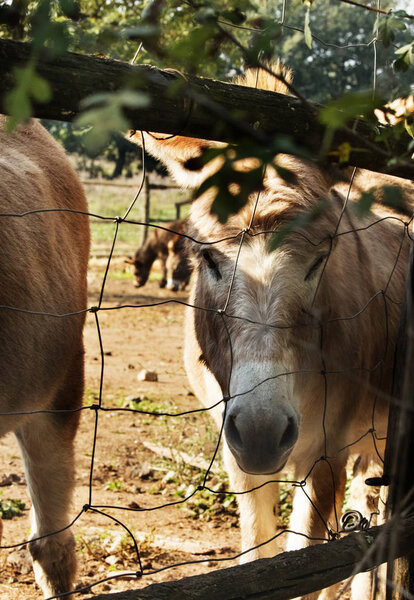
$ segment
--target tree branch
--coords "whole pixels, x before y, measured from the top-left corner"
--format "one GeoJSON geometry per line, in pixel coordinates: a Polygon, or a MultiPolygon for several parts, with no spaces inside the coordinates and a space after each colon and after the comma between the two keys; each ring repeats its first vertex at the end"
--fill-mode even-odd
{"type": "MultiPolygon", "coordinates": [[[[338,0],[341,2],[345,3],[362,8],[366,10],[381,14],[386,14],[384,15],[390,14],[391,11],[359,3],[354,0],[338,0]]],[[[407,18],[414,19],[414,15],[412,15],[406,14],[405,18],[407,18]]]]}

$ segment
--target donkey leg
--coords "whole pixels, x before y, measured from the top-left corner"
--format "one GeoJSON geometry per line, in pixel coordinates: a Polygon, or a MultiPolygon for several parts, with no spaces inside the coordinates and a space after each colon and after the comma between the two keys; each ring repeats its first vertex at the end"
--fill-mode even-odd
{"type": "Polygon", "coordinates": [[[290,521],[290,528],[292,532],[289,536],[287,547],[288,551],[299,549],[307,546],[311,543],[317,543],[321,539],[327,539],[329,530],[336,530],[339,525],[336,521],[341,514],[346,482],[346,456],[342,459],[329,460],[329,464],[324,461],[317,463],[303,488],[299,487],[295,493],[293,501],[293,508],[290,521]]]}
{"type": "MultiPolygon", "coordinates": [[[[371,526],[379,524],[383,521],[383,515],[379,505],[380,495],[380,488],[366,485],[365,480],[369,477],[380,477],[382,474],[382,468],[375,456],[368,456],[366,455],[357,457],[353,466],[352,478],[350,483],[349,498],[348,504],[350,509],[357,510],[369,521],[371,526]]],[[[385,565],[379,568],[366,573],[362,573],[354,577],[351,585],[352,595],[352,600],[370,600],[374,598],[377,600],[382,600],[385,596],[385,565]]]]}
{"type": "Polygon", "coordinates": [[[24,462],[27,481],[32,504],[31,517],[31,542],[29,547],[32,557],[36,580],[44,595],[48,596],[70,591],[76,570],[75,543],[73,533],[69,530],[53,533],[67,527],[69,520],[69,511],[74,480],[73,438],[75,416],[37,415],[16,433],[24,462]],[[35,539],[47,535],[42,539],[35,539]]]}
{"type": "MultiPolygon", "coordinates": [[[[46,597],[71,591],[76,571],[75,541],[71,529],[64,529],[69,523],[69,512],[74,484],[74,439],[79,421],[79,413],[57,413],[51,414],[41,414],[35,415],[16,430],[16,433],[24,463],[28,487],[32,503],[31,520],[31,542],[29,548],[32,555],[36,580],[46,597]],[[49,535],[62,529],[65,531],[49,535]],[[34,539],[42,536],[48,536],[41,539],[34,539]]],[[[55,410],[74,409],[81,407],[83,392],[83,351],[81,347],[67,367],[65,379],[53,397],[50,407],[55,410]]]]}
{"type": "MultiPolygon", "coordinates": [[[[340,459],[330,460],[329,465],[324,461],[319,462],[314,468],[303,489],[299,487],[295,492],[289,528],[291,532],[288,538],[286,551],[297,550],[312,544],[319,543],[328,538],[329,530],[335,531],[339,525],[338,521],[341,515],[346,483],[346,457],[340,459]]],[[[336,584],[320,592],[315,592],[306,596],[306,600],[327,600],[335,597],[340,584],[336,584]]]]}
{"type": "Polygon", "coordinates": [[[224,458],[226,467],[230,480],[231,489],[237,492],[247,492],[237,496],[240,514],[241,539],[242,551],[247,553],[240,558],[240,562],[243,563],[262,558],[274,556],[281,550],[277,540],[270,540],[276,535],[277,517],[276,507],[279,496],[279,485],[275,483],[270,483],[255,491],[248,491],[253,488],[269,481],[272,477],[250,475],[241,471],[225,442],[224,445],[224,458]],[[257,548],[261,544],[265,544],[257,548]]]}
{"type": "Polygon", "coordinates": [[[165,287],[167,283],[167,259],[166,257],[161,259],[162,277],[160,281],[159,286],[161,288],[165,288],[165,287]]]}

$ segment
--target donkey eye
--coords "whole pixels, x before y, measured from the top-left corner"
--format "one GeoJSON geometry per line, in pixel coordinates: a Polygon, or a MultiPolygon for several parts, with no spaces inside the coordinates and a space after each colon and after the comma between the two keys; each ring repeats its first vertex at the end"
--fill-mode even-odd
{"type": "Polygon", "coordinates": [[[218,267],[216,263],[213,259],[209,251],[207,250],[202,250],[202,255],[206,262],[208,267],[213,273],[217,280],[222,279],[222,277],[218,267]]]}
{"type": "Polygon", "coordinates": [[[310,269],[304,279],[305,281],[312,277],[316,272],[322,264],[326,257],[326,255],[322,255],[324,256],[320,256],[310,269]]]}

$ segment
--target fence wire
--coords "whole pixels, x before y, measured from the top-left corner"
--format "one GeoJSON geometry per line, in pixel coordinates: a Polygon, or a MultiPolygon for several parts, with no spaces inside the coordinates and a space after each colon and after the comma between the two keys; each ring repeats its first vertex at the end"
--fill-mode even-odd
{"type": "MultiPolygon", "coordinates": [[[[2,550],[16,548],[61,532],[71,527],[87,512],[101,515],[121,526],[131,538],[136,556],[137,570],[119,575],[115,574],[95,581],[75,591],[82,593],[103,582],[117,578],[134,575],[138,578],[158,573],[179,566],[202,563],[210,559],[195,560],[171,564],[158,569],[145,569],[141,561],[138,543],[133,532],[121,520],[108,513],[109,510],[139,512],[152,511],[185,503],[201,491],[217,494],[222,493],[209,487],[208,482],[223,434],[223,425],[218,437],[218,441],[202,484],[184,498],[147,508],[134,508],[109,504],[93,503],[93,477],[100,412],[125,412],[151,416],[176,418],[195,413],[207,412],[219,405],[223,405],[225,415],[227,403],[234,398],[249,394],[267,381],[297,374],[321,374],[324,386],[324,400],[321,420],[324,443],[324,455],[317,459],[304,479],[299,481],[276,477],[248,490],[230,490],[226,492],[237,496],[250,493],[273,483],[288,484],[305,495],[322,524],[326,534],[324,538],[308,536],[302,532],[288,529],[279,531],[267,541],[230,557],[215,558],[215,562],[220,563],[233,560],[276,539],[289,533],[294,533],[314,542],[335,539],[342,533],[336,508],[336,486],[331,461],[357,444],[365,437],[371,436],[374,450],[382,462],[383,459],[377,447],[378,438],[375,423],[375,402],[372,411],[372,423],[363,434],[342,448],[333,456],[328,455],[326,424],[329,397],[328,378],[329,374],[349,373],[357,377],[357,371],[371,372],[382,369],[390,342],[386,336],[382,357],[371,367],[340,369],[327,369],[323,352],[323,340],[324,328],[334,321],[355,319],[363,314],[375,299],[382,297],[384,304],[384,323],[388,323],[387,302],[401,302],[389,296],[388,289],[400,257],[403,242],[410,238],[409,229],[411,221],[393,216],[379,218],[370,224],[369,229],[387,220],[398,220],[402,231],[401,242],[383,289],[379,290],[362,306],[355,313],[321,321],[313,326],[320,329],[320,353],[321,367],[320,371],[304,370],[283,372],[263,380],[246,390],[232,395],[229,387],[227,396],[211,406],[184,411],[159,411],[155,412],[128,407],[103,407],[103,385],[105,373],[105,360],[104,343],[100,325],[99,314],[103,311],[121,310],[126,307],[133,308],[155,307],[169,303],[174,303],[219,316],[224,325],[231,357],[233,341],[225,320],[235,319],[277,329],[289,329],[303,327],[305,323],[274,325],[248,319],[228,312],[228,308],[238,267],[240,252],[247,237],[275,233],[271,231],[250,232],[250,226],[231,236],[207,242],[212,246],[228,239],[240,240],[224,306],[216,309],[208,308],[179,300],[170,299],[146,304],[127,304],[119,306],[102,306],[107,278],[120,228],[125,223],[133,223],[141,227],[147,224],[116,217],[112,219],[115,224],[113,239],[102,281],[98,304],[79,311],[63,314],[32,311],[13,306],[1,306],[0,309],[28,313],[34,317],[67,318],[87,311],[94,315],[100,351],[101,369],[98,402],[75,409],[60,411],[66,413],[88,411],[93,413],[94,425],[93,443],[89,474],[89,500],[66,527],[50,534],[9,545],[1,546],[2,550]],[[322,462],[329,466],[335,516],[333,528],[327,523],[306,488],[308,480],[316,466],[322,462]]],[[[344,214],[353,182],[352,178],[347,196],[332,238],[367,230],[362,228],[339,232],[339,226],[344,214]]],[[[317,284],[312,302],[314,306],[332,251],[332,245],[317,284]]],[[[39,210],[21,214],[1,213],[0,218],[30,218],[31,214],[54,211],[39,210]]],[[[2,412],[0,416],[28,414],[53,413],[57,411],[45,410],[2,412]]],[[[177,232],[197,244],[206,244],[190,235],[177,232]]],[[[260,198],[258,194],[253,210],[251,224],[254,212],[260,207],[260,198]]],[[[313,245],[320,245],[325,240],[309,241],[313,245]]],[[[163,230],[178,233],[161,226],[150,225],[163,230]]],[[[57,598],[67,596],[70,592],[52,597],[57,598]]],[[[229,377],[233,374],[231,364],[229,377]]],[[[96,214],[88,215],[101,218],[96,214]]]]}
{"type": "MultiPolygon", "coordinates": [[[[342,453],[346,454],[366,438],[371,438],[373,453],[383,462],[378,442],[384,441],[384,437],[379,435],[376,426],[377,399],[398,402],[382,390],[383,367],[390,353],[389,326],[389,303],[400,305],[403,298],[394,298],[388,292],[405,243],[412,240],[410,229],[413,217],[406,219],[395,214],[379,218],[367,225],[339,231],[348,206],[356,173],[354,169],[340,214],[332,235],[318,240],[311,239],[302,232],[294,231],[289,235],[299,236],[314,248],[329,241],[329,250],[319,276],[307,316],[313,316],[313,324],[305,319],[301,322],[271,324],[254,320],[232,313],[229,308],[239,267],[240,254],[247,239],[275,234],[274,230],[253,230],[254,217],[260,209],[261,193],[257,194],[252,211],[249,226],[232,235],[210,240],[200,240],[186,233],[174,231],[165,226],[133,220],[129,216],[141,193],[145,176],[145,159],[142,181],[136,194],[123,215],[110,217],[67,209],[41,209],[18,213],[0,213],[0,218],[5,222],[9,219],[27,219],[39,213],[50,213],[50,218],[58,218],[62,211],[114,223],[114,234],[103,277],[97,305],[67,313],[40,312],[13,306],[0,305],[0,310],[25,313],[37,318],[70,318],[83,313],[91,313],[94,317],[100,353],[100,381],[97,401],[79,408],[60,410],[59,413],[89,412],[93,421],[92,450],[89,469],[88,501],[65,527],[30,540],[22,540],[13,544],[0,546],[3,550],[17,548],[62,532],[73,527],[87,513],[100,515],[120,526],[129,535],[134,550],[137,569],[97,579],[80,588],[50,597],[49,600],[87,592],[97,585],[116,579],[133,576],[139,579],[181,566],[207,563],[210,558],[171,563],[157,569],[145,568],[141,559],[139,545],[133,531],[122,520],[122,514],[130,512],[149,512],[184,504],[201,492],[218,495],[222,493],[208,485],[224,432],[224,421],[229,401],[251,393],[270,380],[297,375],[320,375],[323,385],[323,408],[320,420],[324,450],[302,480],[275,477],[248,490],[226,490],[228,494],[239,496],[249,494],[275,483],[282,483],[303,494],[326,534],[322,537],[312,537],[301,531],[286,529],[278,531],[267,540],[253,547],[228,557],[214,557],[215,564],[232,561],[281,537],[293,534],[312,542],[322,542],[336,539],[344,533],[344,528],[337,510],[337,490],[332,462],[342,453]],[[150,307],[154,308],[172,303],[220,318],[227,340],[230,366],[228,387],[220,400],[210,406],[181,411],[160,410],[155,412],[131,407],[103,406],[103,388],[105,376],[104,336],[100,324],[100,313],[131,308],[138,310],[150,307]],[[197,413],[206,413],[219,406],[223,406],[223,420],[216,444],[201,484],[183,498],[149,507],[134,507],[95,503],[93,496],[93,484],[100,413],[133,413],[137,415],[148,415],[155,419],[165,417],[174,419],[197,413]],[[130,303],[113,306],[103,306],[106,282],[118,239],[120,227],[130,226],[149,227],[178,235],[197,245],[214,246],[226,241],[239,241],[224,306],[211,308],[177,299],[169,299],[137,304],[130,303]],[[353,313],[325,319],[317,319],[312,313],[333,252],[334,241],[344,236],[366,232],[386,221],[396,222],[401,228],[401,240],[382,289],[378,290],[353,313]],[[320,368],[316,370],[307,369],[286,371],[264,379],[244,391],[232,394],[230,382],[233,371],[233,341],[229,325],[233,320],[277,330],[292,330],[305,327],[313,327],[319,331],[319,351],[320,368]],[[379,372],[378,386],[369,390],[375,394],[370,421],[365,431],[332,455],[328,452],[327,417],[329,410],[329,375],[346,374],[355,381],[362,381],[360,374],[379,372]],[[386,332],[383,348],[375,363],[369,366],[327,368],[324,345],[326,328],[334,322],[355,320],[363,315],[378,298],[383,301],[383,320],[386,332]],[[329,523],[324,517],[309,491],[309,480],[317,466],[323,463],[328,467],[334,514],[334,524],[329,523]],[[116,517],[108,511],[120,512],[121,516],[116,517]]],[[[312,36],[318,43],[343,51],[362,46],[373,49],[373,88],[376,84],[377,40],[375,36],[364,44],[335,45],[312,36]]],[[[15,411],[0,413],[0,417],[19,415],[50,414],[58,411],[43,409],[28,411],[15,411]]],[[[287,0],[283,1],[281,24],[284,28],[302,31],[285,22],[287,0]]],[[[230,29],[247,29],[243,26],[221,21],[221,25],[230,29]]],[[[363,515],[368,525],[373,515],[363,515]]],[[[345,587],[338,597],[342,597],[345,587]]],[[[133,60],[137,58],[140,47],[133,60]]]]}

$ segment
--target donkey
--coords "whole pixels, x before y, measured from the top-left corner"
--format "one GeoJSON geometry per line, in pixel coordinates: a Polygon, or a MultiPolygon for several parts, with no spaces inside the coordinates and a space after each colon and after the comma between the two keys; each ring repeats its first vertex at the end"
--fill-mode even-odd
{"type": "MultiPolygon", "coordinates": [[[[162,278],[159,285],[162,289],[167,285],[168,281],[167,265],[168,253],[168,244],[176,235],[176,233],[182,233],[186,225],[186,219],[181,219],[164,224],[166,228],[173,231],[167,231],[155,228],[142,245],[138,249],[135,254],[134,259],[129,259],[124,262],[134,265],[134,276],[133,283],[135,287],[140,287],[144,286],[148,279],[151,268],[156,259],[160,259],[162,264],[162,278]]],[[[185,286],[181,289],[185,289],[188,269],[180,265],[180,270],[184,269],[185,272],[179,276],[180,283],[185,286]]],[[[183,256],[184,249],[180,248],[180,258],[188,265],[187,258],[183,256]]],[[[172,284],[169,288],[177,291],[172,284]]]]}
{"type": "Polygon", "coordinates": [[[67,527],[74,483],[74,466],[73,445],[80,412],[73,412],[81,407],[84,382],[84,354],[82,332],[87,301],[86,275],[89,252],[89,228],[87,215],[64,212],[70,209],[87,213],[87,206],[83,190],[62,149],[39,123],[31,120],[10,134],[5,131],[6,117],[0,116],[0,192],[2,231],[0,239],[0,330],[1,334],[0,387],[0,436],[13,431],[19,443],[32,505],[30,550],[37,582],[46,597],[71,591],[76,570],[75,543],[73,533],[67,527]]]}
{"type": "Polygon", "coordinates": [[[187,250],[187,245],[185,239],[180,234],[176,234],[168,243],[168,254],[166,262],[167,280],[167,288],[174,291],[185,290],[190,280],[192,272],[192,265],[187,250]]]}
{"type": "MultiPolygon", "coordinates": [[[[217,405],[212,415],[224,432],[224,458],[232,488],[239,493],[243,561],[272,556],[279,551],[276,535],[277,521],[278,480],[283,469],[297,483],[286,549],[297,549],[313,541],[326,539],[338,531],[345,489],[347,457],[359,456],[356,470],[377,469],[378,457],[384,450],[393,356],[403,294],[408,244],[404,218],[381,204],[381,191],[370,211],[362,217],[354,208],[362,193],[374,186],[391,185],[401,187],[407,203],[414,202],[414,184],[358,169],[354,179],[349,172],[323,168],[291,156],[279,155],[274,160],[294,175],[295,183],[285,181],[271,165],[266,168],[260,193],[251,194],[246,205],[223,225],[210,210],[217,190],[210,188],[193,201],[187,233],[198,242],[192,243],[194,281],[190,302],[186,317],[185,360],[187,374],[197,396],[206,407],[217,405]],[[279,246],[272,243],[273,234],[287,231],[279,246]],[[319,211],[321,199],[328,205],[319,211]]],[[[164,162],[180,185],[197,186],[220,167],[221,156],[204,165],[199,159],[205,149],[220,145],[209,141],[157,135],[146,137],[146,149],[164,162]]],[[[248,72],[241,84],[286,93],[286,87],[267,73],[248,72]]],[[[360,506],[352,506],[370,518],[370,487],[367,493],[359,496],[360,506]]],[[[239,163],[240,169],[250,169],[249,160],[239,163]]],[[[357,597],[368,598],[370,592],[366,587],[357,597]]],[[[331,597],[329,589],[320,596],[331,597]]]]}

